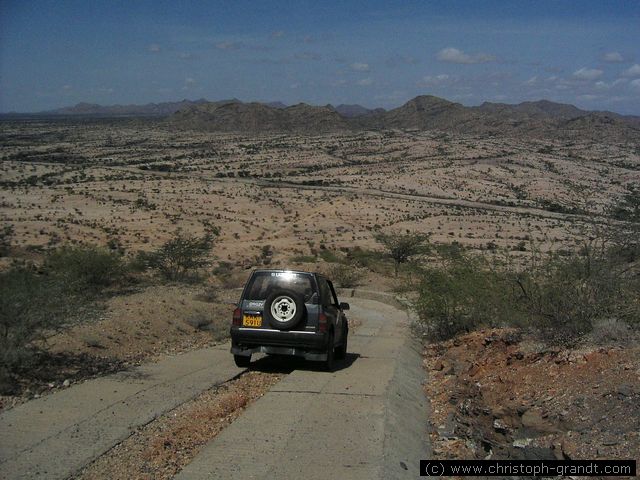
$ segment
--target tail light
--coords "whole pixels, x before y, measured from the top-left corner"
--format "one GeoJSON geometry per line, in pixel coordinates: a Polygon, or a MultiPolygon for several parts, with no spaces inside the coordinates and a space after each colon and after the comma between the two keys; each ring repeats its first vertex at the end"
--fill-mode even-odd
{"type": "Polygon", "coordinates": [[[242,317],[242,309],[239,307],[234,310],[233,314],[233,318],[232,325],[235,326],[239,326],[241,325],[242,317]]]}
{"type": "Polygon", "coordinates": [[[328,320],[327,316],[323,313],[320,313],[318,318],[319,320],[319,332],[326,332],[328,329],[328,320]]]}

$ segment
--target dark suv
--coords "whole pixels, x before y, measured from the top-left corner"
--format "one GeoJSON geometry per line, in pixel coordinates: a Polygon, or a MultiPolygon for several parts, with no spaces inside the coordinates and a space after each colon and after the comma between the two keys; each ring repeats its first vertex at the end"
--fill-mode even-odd
{"type": "Polygon", "coordinates": [[[259,352],[271,354],[299,356],[309,360],[322,361],[328,370],[333,370],[334,359],[340,359],[346,357],[348,334],[348,324],[344,311],[349,309],[348,303],[339,303],[332,282],[318,273],[283,270],[256,270],[251,275],[245,286],[238,305],[233,314],[231,333],[232,344],[231,351],[238,366],[245,367],[249,365],[253,353],[259,352]]]}

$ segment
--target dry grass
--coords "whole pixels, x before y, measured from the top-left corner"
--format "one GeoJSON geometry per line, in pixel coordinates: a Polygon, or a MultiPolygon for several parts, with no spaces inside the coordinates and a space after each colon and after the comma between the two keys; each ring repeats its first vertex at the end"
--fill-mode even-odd
{"type": "Polygon", "coordinates": [[[170,479],[183,468],[201,449],[242,413],[247,406],[267,392],[269,388],[282,377],[277,374],[254,372],[248,372],[239,378],[204,393],[138,430],[131,436],[92,463],[74,478],[78,479],[103,479],[107,480],[130,479],[170,479]]]}

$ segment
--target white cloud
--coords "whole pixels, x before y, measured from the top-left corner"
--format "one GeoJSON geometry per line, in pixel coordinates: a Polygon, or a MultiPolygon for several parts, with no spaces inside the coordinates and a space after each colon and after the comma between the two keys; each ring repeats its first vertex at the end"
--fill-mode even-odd
{"type": "Polygon", "coordinates": [[[526,85],[532,86],[538,83],[538,77],[536,76],[534,76],[530,78],[527,81],[523,82],[526,85]]]}
{"type": "Polygon", "coordinates": [[[437,55],[438,60],[450,63],[467,64],[488,63],[496,60],[494,56],[483,53],[479,53],[472,55],[466,53],[454,47],[448,47],[439,51],[437,55]]]}
{"type": "Polygon", "coordinates": [[[618,52],[614,51],[615,52],[609,52],[603,55],[602,60],[609,63],[619,63],[624,61],[624,59],[622,55],[618,52]]]}
{"type": "Polygon", "coordinates": [[[635,64],[623,72],[623,75],[629,77],[640,77],[640,66],[639,64],[635,64]]]}
{"type": "Polygon", "coordinates": [[[195,79],[192,77],[186,77],[184,81],[184,86],[183,84],[182,90],[185,91],[192,89],[196,84],[197,83],[195,79]]]}
{"type": "Polygon", "coordinates": [[[280,30],[279,31],[275,31],[271,34],[271,38],[282,38],[284,35],[285,34],[284,31],[280,30]]]}
{"type": "Polygon", "coordinates": [[[193,59],[196,57],[191,53],[180,53],[179,56],[180,59],[189,60],[193,59]]]}
{"type": "Polygon", "coordinates": [[[150,44],[148,47],[148,51],[152,53],[158,53],[161,51],[161,47],[157,44],[153,43],[155,44],[150,44]]]}
{"type": "Polygon", "coordinates": [[[370,78],[366,78],[358,81],[357,84],[361,86],[369,86],[373,84],[373,80],[370,78]]]}
{"type": "Polygon", "coordinates": [[[632,87],[638,89],[640,89],[640,79],[636,79],[634,80],[633,80],[628,84],[632,87]]]}
{"type": "Polygon", "coordinates": [[[430,87],[435,86],[441,85],[445,83],[450,83],[451,76],[444,74],[440,74],[433,76],[429,75],[424,77],[419,83],[418,81],[418,86],[430,87]]]}
{"type": "Polygon", "coordinates": [[[584,67],[572,73],[574,77],[580,80],[594,80],[603,75],[603,71],[598,69],[590,69],[584,67]]]}
{"type": "Polygon", "coordinates": [[[370,68],[369,64],[365,63],[361,63],[355,62],[357,63],[352,63],[350,66],[352,70],[362,72],[367,72],[371,69],[370,68]]]}

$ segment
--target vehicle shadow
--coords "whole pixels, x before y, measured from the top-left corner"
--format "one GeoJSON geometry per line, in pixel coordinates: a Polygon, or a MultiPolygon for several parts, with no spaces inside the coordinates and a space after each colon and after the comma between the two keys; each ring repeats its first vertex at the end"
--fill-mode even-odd
{"type": "MultiPolygon", "coordinates": [[[[252,371],[256,371],[268,373],[282,373],[289,374],[295,370],[312,371],[316,371],[320,372],[325,371],[321,362],[308,361],[300,358],[282,355],[267,355],[251,363],[249,369],[252,371]]],[[[347,353],[345,359],[341,360],[336,360],[334,364],[334,372],[348,368],[360,357],[360,353],[347,353]]]]}

